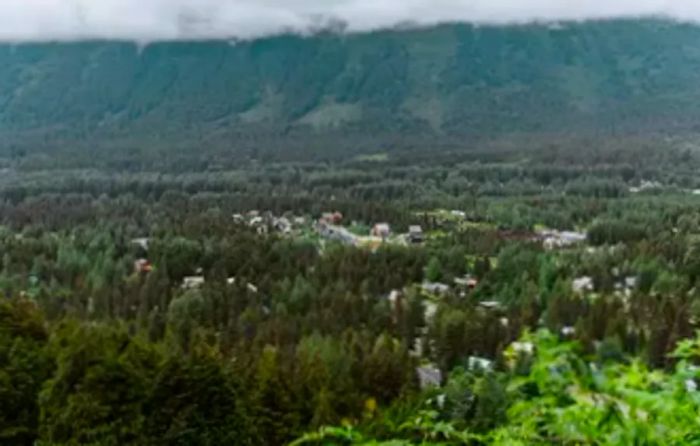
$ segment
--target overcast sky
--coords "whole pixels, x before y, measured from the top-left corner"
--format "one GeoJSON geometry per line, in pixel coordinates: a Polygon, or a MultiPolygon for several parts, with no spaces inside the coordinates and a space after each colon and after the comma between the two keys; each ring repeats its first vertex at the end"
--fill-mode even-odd
{"type": "Polygon", "coordinates": [[[556,20],[661,15],[687,20],[700,20],[700,0],[0,0],[0,40],[42,40],[90,38],[111,38],[143,40],[206,38],[251,38],[287,31],[303,32],[334,19],[346,22],[348,31],[365,31],[409,23],[424,25],[453,21],[478,22],[501,22],[539,20],[556,20]]]}

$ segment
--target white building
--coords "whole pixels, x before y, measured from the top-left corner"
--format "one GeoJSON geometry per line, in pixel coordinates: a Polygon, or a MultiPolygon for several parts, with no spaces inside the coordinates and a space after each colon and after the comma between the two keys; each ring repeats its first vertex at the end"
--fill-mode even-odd
{"type": "Polygon", "coordinates": [[[187,289],[194,289],[199,288],[204,285],[206,279],[202,276],[189,276],[183,278],[182,288],[187,289]]]}
{"type": "Polygon", "coordinates": [[[389,223],[378,223],[374,225],[371,231],[371,235],[377,237],[384,239],[388,238],[391,234],[391,229],[389,223]]]}
{"type": "Polygon", "coordinates": [[[525,354],[530,355],[534,353],[534,346],[532,343],[528,342],[513,342],[512,345],[513,351],[520,354],[525,354]]]}
{"type": "Polygon", "coordinates": [[[570,247],[584,242],[588,239],[586,233],[571,231],[545,230],[539,230],[537,234],[538,239],[542,241],[543,245],[546,249],[552,249],[570,247]]]}
{"type": "Polygon", "coordinates": [[[150,239],[146,237],[139,237],[141,238],[136,238],[132,240],[131,239],[131,244],[138,246],[145,251],[148,251],[149,247],[150,239]]]}
{"type": "Polygon", "coordinates": [[[491,371],[493,368],[493,361],[489,360],[485,358],[474,356],[470,356],[467,361],[467,365],[468,369],[472,370],[476,370],[491,371]]]}
{"type": "Polygon", "coordinates": [[[430,282],[425,282],[421,284],[421,289],[427,293],[436,294],[444,294],[448,293],[450,289],[449,285],[443,283],[435,282],[436,283],[430,282]]]}
{"type": "Polygon", "coordinates": [[[592,278],[587,276],[583,276],[574,280],[572,283],[572,291],[576,293],[591,292],[594,290],[594,283],[592,278]]]}
{"type": "Polygon", "coordinates": [[[498,309],[501,307],[501,303],[497,301],[480,301],[478,305],[483,308],[488,309],[498,309]]]}
{"type": "Polygon", "coordinates": [[[442,374],[440,370],[435,365],[429,364],[430,365],[421,366],[416,369],[417,374],[419,379],[421,389],[426,389],[432,387],[439,387],[442,383],[442,374]]]}

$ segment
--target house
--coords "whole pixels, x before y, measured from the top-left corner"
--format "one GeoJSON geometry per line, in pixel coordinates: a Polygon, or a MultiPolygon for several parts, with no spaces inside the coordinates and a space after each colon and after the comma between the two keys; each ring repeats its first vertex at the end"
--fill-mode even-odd
{"type": "Polygon", "coordinates": [[[534,353],[534,346],[535,345],[530,342],[513,342],[511,345],[514,352],[515,352],[519,354],[523,354],[530,355],[534,353]]]}
{"type": "Polygon", "coordinates": [[[470,370],[474,370],[491,371],[493,368],[493,361],[485,358],[474,356],[470,356],[467,360],[467,368],[470,370]]]}
{"type": "Polygon", "coordinates": [[[343,214],[339,212],[335,211],[337,212],[329,212],[323,213],[321,218],[320,221],[328,224],[337,225],[341,224],[343,219],[343,214]]]}
{"type": "Polygon", "coordinates": [[[393,305],[396,305],[401,300],[402,296],[402,292],[398,290],[392,290],[387,297],[388,301],[393,305]]]}
{"type": "Polygon", "coordinates": [[[238,213],[235,213],[232,218],[235,224],[242,224],[245,222],[245,218],[242,214],[238,213]]]}
{"type": "Polygon", "coordinates": [[[451,213],[452,216],[462,219],[466,219],[466,212],[458,210],[452,210],[451,213]]]}
{"type": "Polygon", "coordinates": [[[572,283],[572,291],[576,293],[591,292],[594,290],[594,282],[592,278],[587,276],[583,276],[574,280],[572,283]]]}
{"type": "Polygon", "coordinates": [[[275,229],[279,232],[284,234],[288,234],[290,233],[292,229],[292,225],[290,221],[285,217],[280,217],[282,218],[275,219],[273,225],[275,229]]]}
{"type": "Polygon", "coordinates": [[[152,264],[146,259],[141,258],[143,259],[137,259],[134,263],[134,269],[135,273],[140,274],[150,273],[153,269],[152,264]]]}
{"type": "Polygon", "coordinates": [[[136,238],[131,240],[131,244],[137,246],[143,250],[144,251],[148,251],[150,240],[149,238],[145,237],[139,237],[141,238],[136,238]]]}
{"type": "Polygon", "coordinates": [[[436,294],[446,294],[450,289],[449,285],[443,283],[435,282],[436,283],[429,282],[425,282],[421,284],[421,289],[427,293],[436,294]]]}
{"type": "Polygon", "coordinates": [[[630,187],[629,190],[630,193],[638,193],[650,190],[659,189],[663,188],[663,185],[660,183],[655,181],[643,180],[638,187],[630,187]]]}
{"type": "Polygon", "coordinates": [[[199,288],[204,285],[206,279],[202,276],[189,276],[183,278],[182,289],[195,289],[199,288]]]}
{"type": "Polygon", "coordinates": [[[391,234],[390,224],[386,223],[378,223],[373,226],[371,233],[372,236],[377,237],[384,239],[388,238],[391,234]]]}
{"type": "Polygon", "coordinates": [[[478,280],[469,275],[467,275],[461,278],[455,278],[454,281],[455,285],[463,289],[470,290],[475,289],[478,285],[478,280]]]}
{"type": "Polygon", "coordinates": [[[565,245],[567,246],[579,243],[584,243],[587,239],[587,234],[579,232],[571,231],[562,231],[560,234],[560,238],[565,245]]]}
{"type": "Polygon", "coordinates": [[[561,332],[562,336],[569,337],[574,336],[576,332],[575,327],[569,326],[564,326],[566,327],[562,327],[561,332]]]}
{"type": "Polygon", "coordinates": [[[329,240],[337,241],[348,245],[355,246],[358,244],[358,237],[345,228],[325,223],[326,222],[319,222],[316,226],[316,230],[321,236],[329,240]]]}
{"type": "Polygon", "coordinates": [[[483,301],[478,303],[478,305],[483,308],[491,310],[495,309],[499,309],[501,307],[501,303],[497,301],[483,301]]]}
{"type": "Polygon", "coordinates": [[[439,387],[442,382],[442,374],[440,370],[435,366],[431,364],[422,366],[416,368],[416,372],[418,376],[421,389],[426,389],[432,387],[439,387]]]}
{"type": "Polygon", "coordinates": [[[261,216],[258,215],[250,219],[248,223],[251,228],[254,228],[259,235],[264,235],[268,233],[269,229],[268,225],[266,224],[266,220],[261,216]]]}
{"type": "Polygon", "coordinates": [[[549,250],[560,248],[570,247],[583,242],[587,241],[587,234],[573,231],[542,230],[541,230],[537,232],[537,238],[542,242],[544,247],[549,250]]]}
{"type": "Polygon", "coordinates": [[[421,226],[417,225],[409,225],[408,240],[409,242],[417,244],[423,242],[425,238],[423,230],[421,226]]]}
{"type": "Polygon", "coordinates": [[[634,276],[629,276],[631,277],[626,277],[622,280],[615,283],[616,296],[623,296],[628,298],[632,296],[633,291],[638,288],[638,278],[634,276]]]}

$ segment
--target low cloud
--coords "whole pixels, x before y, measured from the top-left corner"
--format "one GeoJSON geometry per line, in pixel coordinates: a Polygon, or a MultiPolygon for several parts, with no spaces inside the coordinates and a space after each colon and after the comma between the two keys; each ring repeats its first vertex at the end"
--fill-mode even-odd
{"type": "Polygon", "coordinates": [[[624,17],[657,16],[693,21],[700,20],[700,2],[693,0],[0,0],[0,41],[68,40],[100,38],[150,41],[155,40],[226,38],[248,39],[286,32],[306,33],[318,28],[335,25],[352,32],[361,32],[408,24],[419,26],[451,22],[502,23],[535,21],[576,20],[624,17]]]}

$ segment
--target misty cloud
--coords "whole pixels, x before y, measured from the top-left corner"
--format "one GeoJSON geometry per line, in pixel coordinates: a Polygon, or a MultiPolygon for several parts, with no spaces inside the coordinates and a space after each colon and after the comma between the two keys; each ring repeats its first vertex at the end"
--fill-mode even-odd
{"type": "Polygon", "coordinates": [[[0,0],[0,40],[9,41],[38,40],[62,40],[96,38],[140,40],[200,39],[209,38],[251,38],[284,32],[304,33],[333,24],[342,24],[343,29],[353,32],[374,30],[403,24],[428,25],[449,22],[499,23],[532,21],[577,20],[592,18],[658,16],[695,21],[700,19],[700,2],[693,0],[0,0]]]}

